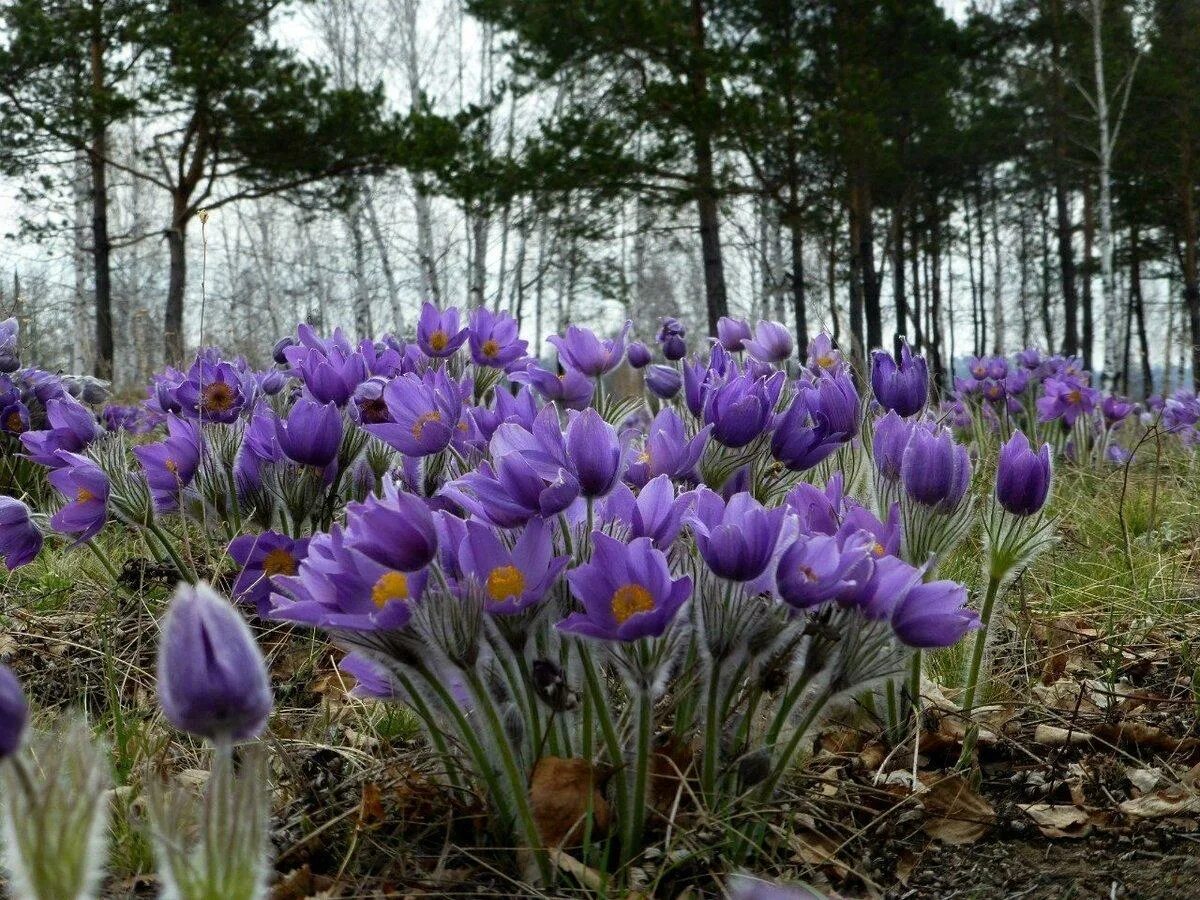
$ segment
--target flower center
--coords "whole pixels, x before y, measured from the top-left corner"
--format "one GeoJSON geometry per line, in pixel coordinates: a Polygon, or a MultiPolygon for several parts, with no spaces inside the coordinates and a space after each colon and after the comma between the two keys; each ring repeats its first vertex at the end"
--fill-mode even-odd
{"type": "Polygon", "coordinates": [[[449,342],[449,335],[443,330],[440,329],[433,332],[429,339],[430,346],[435,351],[439,352],[445,349],[449,342]]]}
{"type": "Polygon", "coordinates": [[[611,607],[614,618],[618,624],[624,624],[632,615],[651,611],[654,607],[654,601],[652,596],[646,588],[640,585],[631,583],[622,586],[615,591],[611,600],[611,607]]]}
{"type": "Polygon", "coordinates": [[[372,399],[359,402],[359,409],[362,422],[368,424],[379,424],[387,421],[388,417],[388,411],[385,401],[381,399],[372,399]]]}
{"type": "Polygon", "coordinates": [[[1072,404],[1079,404],[1082,398],[1081,391],[1077,390],[1072,390],[1067,395],[1068,401],[1072,404]]]}
{"type": "Polygon", "coordinates": [[[807,581],[812,582],[817,581],[817,575],[813,568],[804,563],[797,566],[797,570],[807,581]]]}
{"type": "Polygon", "coordinates": [[[482,355],[488,358],[495,358],[498,354],[500,349],[496,340],[492,339],[489,339],[484,342],[481,349],[482,355]]]}
{"type": "Polygon", "coordinates": [[[291,576],[296,574],[297,568],[296,560],[292,553],[283,548],[277,548],[268,552],[264,557],[262,566],[265,575],[269,577],[277,575],[284,575],[291,576]]]}
{"type": "Polygon", "coordinates": [[[507,565],[494,568],[487,577],[487,592],[490,599],[497,602],[520,595],[525,590],[525,581],[523,573],[513,565],[507,565]]]}
{"type": "Polygon", "coordinates": [[[86,488],[84,487],[78,487],[76,493],[76,501],[82,503],[91,501],[96,499],[96,495],[86,488]]]}
{"type": "Polygon", "coordinates": [[[373,588],[371,596],[372,601],[378,608],[382,609],[391,601],[401,601],[409,599],[409,591],[407,577],[404,573],[396,571],[389,571],[379,578],[373,588]]]}
{"type": "Polygon", "coordinates": [[[164,468],[168,471],[174,474],[178,474],[178,463],[172,458],[167,458],[164,463],[164,468]]]}
{"type": "Polygon", "coordinates": [[[224,382],[215,382],[204,387],[202,391],[201,407],[202,411],[221,413],[227,412],[234,406],[235,396],[231,386],[224,382]]]}
{"type": "Polygon", "coordinates": [[[818,357],[816,361],[819,367],[827,369],[833,365],[834,361],[833,357],[830,355],[823,355],[818,357]]]}
{"type": "Polygon", "coordinates": [[[637,458],[637,462],[647,465],[651,464],[651,455],[648,449],[643,449],[639,454],[637,458]]]}
{"type": "Polygon", "coordinates": [[[18,411],[11,411],[5,421],[5,426],[8,431],[12,433],[19,433],[25,430],[23,419],[18,411]]]}
{"type": "Polygon", "coordinates": [[[871,549],[872,554],[877,557],[883,557],[886,553],[886,549],[882,543],[875,541],[871,549]]]}
{"type": "Polygon", "coordinates": [[[425,426],[431,422],[439,422],[443,419],[440,411],[434,410],[423,414],[416,419],[411,430],[414,438],[419,439],[421,438],[425,426]]]}

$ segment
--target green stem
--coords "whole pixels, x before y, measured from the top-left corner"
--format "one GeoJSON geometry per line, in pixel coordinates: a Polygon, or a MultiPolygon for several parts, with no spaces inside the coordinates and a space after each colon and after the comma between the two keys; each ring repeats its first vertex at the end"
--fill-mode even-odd
{"type": "Polygon", "coordinates": [[[712,808],[716,803],[717,759],[719,754],[720,720],[719,710],[720,678],[719,666],[714,658],[710,663],[704,727],[704,745],[702,765],[702,794],[712,808]]]}
{"type": "Polygon", "coordinates": [[[88,540],[83,543],[102,565],[114,584],[119,584],[120,580],[119,574],[105,552],[95,545],[93,540],[88,540]]]}
{"type": "MultiPolygon", "coordinates": [[[[1001,581],[999,576],[991,574],[989,580],[981,613],[980,626],[976,634],[965,682],[961,710],[964,720],[969,720],[974,708],[981,666],[990,630],[990,624],[1001,581]]],[[[959,767],[966,765],[970,758],[977,734],[977,729],[972,723],[969,728],[959,760],[959,767]]]]}
{"type": "Polygon", "coordinates": [[[157,522],[151,520],[145,527],[155,536],[181,576],[190,583],[196,583],[197,577],[190,567],[185,564],[168,537],[157,522]]]}
{"type": "Polygon", "coordinates": [[[623,823],[621,854],[623,866],[632,862],[641,852],[646,818],[646,800],[651,741],[653,736],[653,700],[648,689],[640,689],[634,699],[636,704],[637,724],[634,752],[634,776],[631,793],[627,800],[628,815],[623,823]]]}
{"type": "Polygon", "coordinates": [[[458,789],[462,787],[457,766],[454,762],[443,734],[431,709],[411,679],[401,671],[393,670],[396,678],[409,695],[412,704],[418,715],[426,724],[430,740],[444,767],[447,777],[454,788],[458,789]]]}

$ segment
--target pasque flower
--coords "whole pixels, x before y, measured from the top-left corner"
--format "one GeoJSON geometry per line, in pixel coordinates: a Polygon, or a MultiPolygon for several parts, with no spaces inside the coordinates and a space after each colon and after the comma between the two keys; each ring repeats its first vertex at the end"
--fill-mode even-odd
{"type": "Polygon", "coordinates": [[[202,435],[198,422],[170,414],[167,421],[168,435],[165,441],[133,447],[133,452],[140,462],[157,510],[167,511],[177,508],[180,492],[191,483],[200,464],[202,435]]]}
{"type": "Polygon", "coordinates": [[[872,543],[869,537],[859,536],[844,542],[835,537],[821,534],[811,535],[800,534],[779,559],[776,577],[777,590],[786,603],[799,609],[810,609],[839,598],[858,583],[853,578],[869,555],[872,543]]]}
{"type": "Polygon", "coordinates": [[[432,561],[437,551],[438,537],[432,514],[426,502],[419,497],[400,491],[390,481],[385,481],[383,498],[370,497],[364,502],[350,504],[347,508],[347,536],[353,547],[381,565],[407,573],[423,568],[432,561]]]}
{"type": "Polygon", "coordinates": [[[229,544],[228,553],[242,567],[233,585],[232,593],[235,598],[247,602],[254,603],[260,616],[266,616],[270,609],[270,596],[275,576],[292,576],[297,574],[300,564],[306,556],[309,539],[305,538],[295,539],[275,531],[266,531],[261,533],[240,535],[229,544]]]}
{"type": "Polygon", "coordinates": [[[308,325],[301,325],[298,329],[300,344],[282,349],[287,362],[301,379],[310,397],[320,403],[332,402],[341,407],[349,401],[356,387],[368,377],[367,363],[361,353],[356,352],[338,329],[333,339],[322,341],[308,325]]]}
{"type": "Polygon", "coordinates": [[[182,412],[190,417],[223,424],[227,424],[236,420],[249,399],[244,390],[242,376],[231,363],[207,356],[200,356],[189,370],[185,379],[174,392],[182,412]]]}
{"type": "Polygon", "coordinates": [[[512,381],[527,384],[548,400],[558,402],[568,409],[583,409],[590,403],[595,391],[595,384],[592,379],[574,369],[566,368],[560,376],[537,365],[530,365],[525,371],[511,374],[512,381]]]}
{"type": "Polygon", "coordinates": [[[783,507],[766,509],[748,493],[737,493],[726,502],[720,495],[706,488],[697,490],[694,510],[685,520],[692,530],[700,554],[713,573],[721,577],[740,582],[755,580],[764,572],[773,555],[787,509],[783,507]]]}
{"type": "Polygon", "coordinates": [[[0,555],[9,571],[29,563],[36,557],[43,544],[42,532],[32,520],[30,511],[26,504],[16,498],[0,495],[0,555]]]}
{"type": "Polygon", "coordinates": [[[687,354],[687,347],[685,339],[686,330],[682,323],[674,317],[666,317],[661,320],[661,325],[657,338],[665,358],[672,361],[681,359],[687,354]]]}
{"type": "Polygon", "coordinates": [[[517,321],[507,312],[494,313],[481,305],[472,311],[468,331],[469,345],[472,359],[477,365],[502,369],[525,355],[528,345],[526,341],[519,338],[517,321]]]}
{"type": "Polygon", "coordinates": [[[971,475],[971,463],[966,447],[956,443],[949,429],[928,423],[920,423],[914,427],[902,457],[901,478],[906,493],[917,503],[943,511],[950,511],[959,506],[969,486],[971,475]]]}
{"type": "Polygon", "coordinates": [[[875,422],[872,444],[872,453],[874,465],[881,476],[890,481],[900,480],[904,454],[913,430],[913,424],[901,418],[894,410],[875,422]]]}
{"type": "Polygon", "coordinates": [[[979,624],[979,614],[965,606],[967,599],[967,589],[957,582],[943,580],[925,583],[917,582],[896,602],[891,614],[891,624],[898,638],[907,645],[918,648],[932,648],[952,646],[979,624]]]}
{"type": "Polygon", "coordinates": [[[552,530],[543,519],[534,518],[529,521],[511,549],[501,541],[494,529],[482,523],[471,521],[466,522],[466,536],[459,547],[458,560],[463,575],[478,584],[483,590],[486,610],[495,614],[511,614],[520,612],[540,602],[569,561],[569,556],[553,557],[552,530]]]}
{"type": "Polygon", "coordinates": [[[469,328],[460,328],[460,314],[457,308],[451,307],[443,311],[439,310],[432,303],[424,302],[417,326],[417,343],[423,353],[430,358],[445,358],[454,355],[467,339],[469,334],[469,328]]]}
{"type": "Polygon", "coordinates": [[[257,736],[265,726],[272,707],[272,697],[263,656],[243,618],[229,602],[215,593],[207,584],[180,585],[174,596],[162,628],[158,657],[158,696],[166,718],[177,729],[218,742],[244,740],[257,736]]]}
{"type": "Polygon", "coordinates": [[[1049,444],[1044,444],[1036,453],[1032,448],[1028,439],[1022,431],[1016,431],[1000,450],[995,488],[997,500],[1004,509],[1016,516],[1028,516],[1041,511],[1048,497],[1051,481],[1051,462],[1049,444]]]}
{"type": "Polygon", "coordinates": [[[642,369],[649,365],[652,360],[652,356],[646,345],[639,341],[634,341],[629,344],[627,352],[627,358],[630,365],[635,369],[642,369]]]}
{"type": "Polygon", "coordinates": [[[1043,383],[1044,395],[1036,401],[1040,421],[1047,422],[1060,419],[1068,426],[1073,426],[1079,415],[1090,414],[1095,407],[1099,392],[1074,378],[1048,377],[1043,383]]]}
{"type": "Polygon", "coordinates": [[[77,535],[77,542],[87,541],[103,528],[107,517],[107,504],[110,488],[109,479],[95,462],[86,457],[61,450],[57,453],[60,467],[50,472],[48,477],[51,483],[68,501],[50,520],[51,526],[58,532],[77,535]]]}
{"type": "Polygon", "coordinates": [[[664,365],[652,365],[646,370],[645,381],[646,387],[656,396],[665,400],[670,399],[677,395],[681,389],[683,384],[681,372],[672,367],[664,365]]]}
{"type": "Polygon", "coordinates": [[[442,451],[450,444],[462,414],[462,396],[458,385],[443,371],[429,371],[422,376],[410,373],[399,376],[387,384],[383,396],[392,421],[370,425],[364,425],[365,429],[404,454],[417,457],[428,456],[442,451]]]}
{"type": "Polygon", "coordinates": [[[630,539],[649,537],[658,549],[668,550],[681,530],[685,513],[691,508],[695,500],[694,494],[690,492],[677,496],[674,485],[666,475],[659,475],[646,483],[636,495],[624,484],[619,484],[607,498],[601,512],[601,522],[619,522],[628,528],[630,539]]]}
{"type": "Polygon", "coordinates": [[[558,624],[559,630],[595,639],[614,641],[632,641],[640,638],[662,636],[691,594],[692,582],[687,576],[672,580],[665,555],[653,546],[650,538],[640,538],[626,544],[600,532],[592,532],[593,555],[589,562],[570,571],[567,576],[573,595],[585,607],[558,624]]]}
{"type": "Polygon", "coordinates": [[[655,417],[647,430],[645,442],[640,452],[635,454],[625,475],[632,485],[642,485],[655,476],[666,475],[673,479],[686,481],[694,477],[695,468],[703,452],[711,431],[711,426],[705,426],[696,434],[689,437],[683,421],[672,408],[664,408],[655,417]]]}
{"type": "Polygon", "coordinates": [[[12,755],[20,748],[28,722],[29,713],[28,705],[19,681],[8,666],[0,664],[0,759],[4,759],[12,755]]]}
{"type": "Polygon", "coordinates": [[[589,377],[597,377],[612,371],[622,362],[625,352],[625,342],[632,323],[627,321],[619,335],[613,339],[602,340],[590,330],[569,324],[563,335],[553,335],[547,339],[558,351],[560,363],[565,366],[589,377]]]}
{"type": "Polygon", "coordinates": [[[46,414],[50,429],[24,432],[19,437],[30,459],[38,464],[51,468],[63,465],[57,451],[79,453],[100,436],[101,430],[92,411],[70,397],[65,396],[46,402],[46,414]]]}
{"type": "Polygon", "coordinates": [[[821,371],[840,372],[844,366],[843,356],[834,346],[831,337],[823,332],[816,336],[810,341],[807,352],[806,365],[809,370],[816,373],[821,371]]]}
{"type": "Polygon", "coordinates": [[[285,419],[276,419],[275,426],[278,445],[285,456],[298,464],[323,469],[336,459],[343,433],[342,415],[337,405],[332,401],[321,403],[302,397],[295,402],[285,419]]]}
{"type": "Polygon", "coordinates": [[[751,338],[751,330],[749,324],[743,320],[725,316],[719,318],[717,325],[717,338],[722,347],[729,352],[741,352],[744,348],[744,342],[751,338]]]}
{"type": "Polygon", "coordinates": [[[792,403],[784,413],[773,417],[771,450],[774,457],[790,469],[800,472],[812,468],[834,452],[857,432],[858,418],[858,396],[848,375],[822,372],[813,383],[800,383],[792,403]]]}
{"type": "Polygon", "coordinates": [[[605,496],[618,483],[625,469],[626,455],[615,429],[601,417],[593,407],[574,414],[566,430],[565,447],[582,496],[591,498],[605,496]]]}
{"type": "Polygon", "coordinates": [[[905,417],[914,415],[922,410],[928,397],[928,368],[924,358],[912,354],[906,341],[901,347],[898,358],[894,358],[883,350],[872,351],[871,382],[875,397],[884,409],[894,411],[905,417]]]}
{"type": "Polygon", "coordinates": [[[794,342],[791,334],[783,324],[773,321],[761,320],[756,324],[753,339],[743,339],[743,348],[755,359],[765,363],[777,363],[788,359],[792,354],[794,342]]]}
{"type": "Polygon", "coordinates": [[[563,465],[550,474],[542,472],[520,453],[511,452],[500,455],[492,465],[486,462],[443,489],[443,494],[454,500],[474,515],[501,528],[517,527],[535,516],[551,517],[563,511],[580,496],[580,485],[576,477],[563,465]]]}
{"type": "Polygon", "coordinates": [[[764,432],[783,384],[783,372],[773,379],[756,378],[749,375],[735,375],[724,381],[710,385],[704,400],[703,421],[712,426],[712,438],[728,448],[741,448],[764,432]]]}
{"type": "Polygon", "coordinates": [[[16,371],[20,366],[18,351],[19,325],[16,317],[10,317],[0,322],[0,373],[10,373],[16,371]]]}

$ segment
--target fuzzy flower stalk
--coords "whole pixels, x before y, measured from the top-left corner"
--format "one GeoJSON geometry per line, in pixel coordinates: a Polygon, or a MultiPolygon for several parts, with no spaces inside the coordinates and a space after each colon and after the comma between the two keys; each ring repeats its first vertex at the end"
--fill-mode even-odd
{"type": "Polygon", "coordinates": [[[149,798],[151,829],[167,897],[183,900],[207,900],[218,897],[234,900],[256,900],[266,896],[268,868],[269,783],[266,753],[260,745],[247,748],[234,765],[233,742],[254,739],[265,726],[272,704],[265,663],[244,620],[231,604],[203,583],[179,586],[168,610],[159,647],[158,691],[165,718],[174,726],[211,742],[214,752],[211,772],[200,803],[179,788],[165,788],[153,780],[149,798]]]}
{"type": "Polygon", "coordinates": [[[81,719],[72,722],[59,732],[35,735],[23,749],[28,711],[19,683],[9,669],[0,666],[0,780],[3,784],[2,816],[4,866],[11,880],[12,896],[40,900],[86,900],[97,897],[106,855],[107,830],[105,793],[110,783],[105,748],[93,741],[89,728],[81,719]]]}
{"type": "MultiPolygon", "coordinates": [[[[980,628],[975,636],[965,676],[961,713],[968,720],[974,709],[984,661],[998,602],[1006,586],[1055,541],[1054,520],[1044,512],[1052,488],[1052,469],[1049,444],[1035,451],[1024,433],[1017,431],[1001,449],[998,460],[995,487],[985,520],[985,542],[984,569],[987,585],[980,614],[980,628]]],[[[968,764],[976,741],[978,728],[971,725],[959,761],[960,766],[968,764]]]]}

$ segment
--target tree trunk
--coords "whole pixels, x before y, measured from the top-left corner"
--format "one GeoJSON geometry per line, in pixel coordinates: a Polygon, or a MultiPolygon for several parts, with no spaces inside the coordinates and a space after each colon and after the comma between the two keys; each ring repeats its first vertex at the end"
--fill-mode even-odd
{"type": "Polygon", "coordinates": [[[110,258],[111,244],[108,231],[107,136],[103,115],[98,108],[105,88],[104,55],[104,38],[97,18],[90,46],[90,62],[93,104],[89,158],[92,187],[92,228],[95,292],[96,353],[94,363],[94,374],[101,378],[111,378],[113,374],[114,354],[110,258]]]}
{"type": "Polygon", "coordinates": [[[906,275],[904,215],[903,204],[898,202],[892,213],[892,256],[893,270],[892,275],[895,310],[895,342],[899,344],[900,339],[907,336],[907,304],[905,279],[906,275]]]}
{"type": "Polygon", "coordinates": [[[798,354],[802,362],[806,357],[808,342],[808,331],[806,311],[805,276],[803,253],[803,230],[796,220],[790,224],[791,248],[791,281],[792,297],[796,327],[796,342],[798,354]]]}
{"type": "Polygon", "coordinates": [[[1109,111],[1105,76],[1102,34],[1102,16],[1103,0],[1091,0],[1094,73],[1096,92],[1096,111],[1099,129],[1099,170],[1098,174],[1099,204],[1099,242],[1102,307],[1105,319],[1104,365],[1111,383],[1115,383],[1117,350],[1120,345],[1120,321],[1113,266],[1113,233],[1110,171],[1114,143],[1110,136],[1109,111]]]}
{"type": "Polygon", "coordinates": [[[861,188],[856,184],[852,184],[848,208],[848,221],[850,250],[849,269],[849,329],[851,337],[851,354],[856,366],[861,367],[865,361],[865,344],[863,328],[864,296],[864,284],[862,247],[864,226],[861,216],[861,202],[858,197],[861,188]]]}
{"type": "MultiPolygon", "coordinates": [[[[1200,271],[1200,259],[1197,246],[1198,238],[1195,206],[1193,196],[1195,189],[1191,178],[1187,178],[1180,184],[1182,229],[1181,272],[1183,279],[1183,295],[1187,311],[1191,346],[1192,390],[1200,389],[1200,271]]],[[[1184,172],[1189,171],[1190,154],[1186,154],[1184,172]]]]}
{"type": "Polygon", "coordinates": [[[1093,256],[1095,229],[1094,207],[1091,186],[1085,184],[1083,191],[1083,219],[1082,223],[1083,257],[1079,272],[1082,281],[1080,294],[1083,320],[1082,325],[1081,347],[1084,369],[1092,370],[1094,339],[1094,317],[1092,284],[1094,271],[1093,256]]]}
{"type": "Polygon", "coordinates": [[[164,323],[164,362],[171,365],[178,365],[184,361],[185,349],[183,324],[184,310],[184,297],[186,282],[186,230],[188,222],[185,212],[186,202],[177,197],[173,205],[172,223],[166,234],[169,253],[169,278],[164,323]]]}
{"type": "Polygon", "coordinates": [[[1142,374],[1141,396],[1149,396],[1153,391],[1153,378],[1145,316],[1145,307],[1141,284],[1141,250],[1139,228],[1132,226],[1130,236],[1130,267],[1131,293],[1138,334],[1142,374]]]}
{"type": "Polygon", "coordinates": [[[1057,239],[1064,307],[1064,335],[1061,352],[1072,357],[1079,353],[1078,314],[1078,296],[1076,290],[1073,250],[1073,231],[1069,207],[1068,168],[1068,143],[1065,130],[1067,117],[1064,77],[1063,15],[1062,0],[1052,0],[1051,9],[1052,22],[1051,35],[1052,46],[1051,63],[1052,92],[1051,127],[1057,239]]]}
{"type": "MultiPolygon", "coordinates": [[[[715,335],[717,320],[729,314],[719,229],[719,212],[714,170],[714,158],[709,125],[702,114],[697,116],[691,128],[696,172],[696,193],[703,264],[709,332],[715,335]]],[[[708,72],[704,61],[706,50],[705,0],[691,0],[691,31],[693,59],[688,72],[688,80],[695,110],[701,110],[705,107],[708,97],[708,72]]]]}
{"type": "Polygon", "coordinates": [[[362,214],[360,201],[356,199],[346,211],[346,222],[351,242],[355,287],[353,310],[357,339],[374,338],[370,293],[367,281],[365,243],[365,238],[362,226],[362,214]]]}

